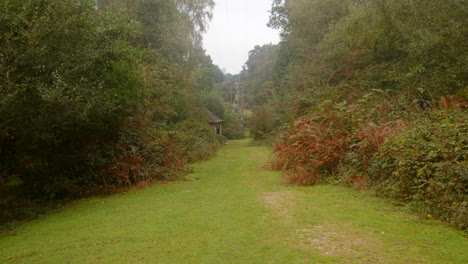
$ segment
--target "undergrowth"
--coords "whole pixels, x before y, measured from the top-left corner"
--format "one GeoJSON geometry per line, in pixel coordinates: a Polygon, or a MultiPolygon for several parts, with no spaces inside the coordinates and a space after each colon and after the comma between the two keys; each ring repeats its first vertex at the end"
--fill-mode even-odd
{"type": "MultiPolygon", "coordinates": [[[[13,221],[32,218],[39,214],[64,202],[83,197],[121,192],[137,187],[143,187],[158,181],[173,181],[181,178],[189,172],[188,164],[195,161],[207,159],[213,155],[224,140],[222,136],[213,135],[211,127],[198,119],[187,120],[160,128],[144,119],[138,114],[127,120],[125,127],[114,142],[101,138],[94,138],[82,152],[83,166],[72,168],[79,172],[68,175],[66,171],[62,171],[60,175],[32,185],[23,184],[25,180],[18,177],[14,178],[6,178],[0,177],[0,191],[5,195],[0,198],[0,222],[6,223],[13,221]]],[[[35,163],[31,161],[26,161],[25,166],[31,173],[40,174],[35,163]]]]}
{"type": "Polygon", "coordinates": [[[437,217],[455,225],[462,229],[468,228],[468,189],[468,122],[466,112],[458,111],[434,111],[421,118],[414,121],[412,127],[384,143],[380,151],[374,155],[372,169],[372,182],[377,185],[379,195],[391,197],[398,200],[409,203],[414,210],[431,217],[437,217]]]}
{"type": "Polygon", "coordinates": [[[338,102],[326,101],[311,111],[309,115],[299,118],[283,134],[273,147],[275,154],[272,164],[273,169],[282,170],[284,175],[282,182],[297,185],[312,185],[322,182],[344,183],[363,191],[375,186],[379,195],[393,198],[410,204],[414,210],[428,217],[440,218],[462,229],[467,229],[467,179],[468,132],[466,111],[463,103],[449,105],[447,101],[457,101],[443,97],[440,103],[440,109],[422,110],[416,105],[409,104],[404,106],[398,103],[400,98],[387,96],[383,98],[376,92],[367,94],[353,95],[343,98],[338,102]]]}

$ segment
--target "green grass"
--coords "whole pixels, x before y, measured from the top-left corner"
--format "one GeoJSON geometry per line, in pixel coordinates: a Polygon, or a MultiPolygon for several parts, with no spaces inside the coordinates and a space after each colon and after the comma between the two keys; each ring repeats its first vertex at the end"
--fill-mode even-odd
{"type": "Polygon", "coordinates": [[[92,198],[73,203],[58,211],[23,225],[13,234],[3,234],[0,238],[0,262],[5,263],[244,263],[390,263],[465,263],[468,259],[468,244],[463,233],[440,224],[434,221],[422,220],[381,200],[347,188],[334,186],[292,187],[279,185],[280,174],[262,168],[269,158],[269,150],[264,147],[248,147],[248,140],[233,141],[221,149],[218,155],[212,160],[194,165],[194,173],[187,177],[188,181],[154,185],[149,188],[103,198],[92,198]]]}

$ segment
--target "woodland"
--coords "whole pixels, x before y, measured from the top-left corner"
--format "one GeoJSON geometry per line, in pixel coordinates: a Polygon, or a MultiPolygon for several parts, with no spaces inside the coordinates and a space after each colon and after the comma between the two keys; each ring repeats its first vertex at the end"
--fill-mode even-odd
{"type": "Polygon", "coordinates": [[[462,230],[468,229],[468,121],[468,42],[468,2],[461,0],[273,0],[269,26],[281,30],[281,43],[254,47],[240,74],[225,74],[202,49],[202,37],[212,16],[213,0],[0,0],[0,220],[4,222],[30,218],[61,203],[84,197],[120,192],[157,182],[182,179],[190,170],[189,164],[213,156],[226,140],[253,137],[253,144],[271,145],[274,155],[270,167],[283,173],[282,183],[288,185],[342,184],[347,185],[409,207],[423,217],[439,219],[462,230]],[[205,108],[224,120],[223,135],[215,135],[203,115],[205,108]]]}
{"type": "Polygon", "coordinates": [[[246,95],[254,114],[251,119],[251,133],[254,138],[272,144],[275,157],[271,167],[282,171],[284,184],[313,185],[319,183],[346,184],[364,191],[371,191],[381,197],[390,198],[394,203],[408,206],[423,217],[440,219],[462,229],[467,229],[468,139],[467,104],[468,96],[468,42],[468,2],[461,0],[431,1],[403,0],[358,1],[326,0],[273,0],[269,26],[281,30],[282,42],[278,45],[257,46],[250,52],[246,67],[240,76],[248,86],[246,95]]]}
{"type": "Polygon", "coordinates": [[[104,0],[100,1],[80,0],[33,0],[29,1],[1,0],[0,5],[0,189],[1,219],[5,220],[17,218],[26,218],[45,208],[77,198],[120,191],[156,180],[174,180],[187,172],[187,163],[211,156],[224,139],[212,135],[212,130],[204,120],[201,109],[208,106],[214,110],[222,104],[221,98],[213,95],[215,83],[223,80],[223,75],[201,48],[201,37],[211,16],[212,0],[104,0]]]}

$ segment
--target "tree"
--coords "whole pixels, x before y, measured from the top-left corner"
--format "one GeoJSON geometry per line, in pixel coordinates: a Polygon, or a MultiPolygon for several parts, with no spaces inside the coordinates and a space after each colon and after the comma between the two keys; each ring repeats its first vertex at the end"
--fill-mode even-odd
{"type": "MultiPolygon", "coordinates": [[[[262,90],[264,83],[274,80],[275,76],[275,66],[278,50],[276,45],[267,44],[263,46],[255,46],[253,50],[249,51],[249,59],[245,64],[247,69],[241,73],[246,83],[245,91],[248,103],[253,106],[268,102],[266,97],[262,102],[259,102],[257,97],[262,93],[264,97],[268,92],[262,90]]],[[[267,89],[272,89],[273,87],[268,86],[267,89]]]]}
{"type": "Polygon", "coordinates": [[[194,44],[199,45],[201,44],[202,37],[201,34],[205,32],[207,28],[207,24],[212,18],[212,10],[214,6],[214,0],[177,0],[177,4],[178,8],[181,12],[185,14],[188,21],[191,26],[191,34],[194,44]]]}
{"type": "MultiPolygon", "coordinates": [[[[206,143],[210,138],[205,135],[211,131],[194,115],[196,94],[190,89],[194,86],[190,77],[199,63],[205,63],[203,50],[192,40],[199,39],[211,15],[212,1],[131,0],[65,0],[61,1],[49,0],[36,1],[0,0],[0,113],[0,192],[8,193],[10,198],[21,196],[29,199],[46,200],[64,199],[76,192],[86,192],[116,186],[127,187],[140,179],[139,167],[150,164],[159,167],[166,167],[166,172],[181,168],[164,159],[164,155],[169,149],[183,161],[188,154],[178,150],[184,141],[182,136],[169,140],[172,127],[191,116],[198,122],[200,135],[191,135],[206,143]]],[[[216,70],[211,61],[206,66],[206,85],[212,87],[216,70]]],[[[3,199],[0,203],[9,202],[3,199]]]]}

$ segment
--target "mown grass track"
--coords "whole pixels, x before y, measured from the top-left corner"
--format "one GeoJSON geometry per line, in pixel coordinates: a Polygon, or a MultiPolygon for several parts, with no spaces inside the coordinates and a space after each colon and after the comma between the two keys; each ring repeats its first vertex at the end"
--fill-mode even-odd
{"type": "Polygon", "coordinates": [[[434,221],[423,220],[381,200],[345,187],[325,185],[310,187],[292,187],[279,184],[280,174],[264,169],[271,151],[264,147],[249,147],[249,140],[232,141],[211,160],[194,165],[194,173],[188,176],[186,181],[155,185],[145,189],[108,197],[82,200],[68,205],[64,208],[21,226],[13,233],[3,234],[0,238],[0,262],[5,263],[217,263],[261,264],[269,263],[466,263],[468,259],[468,244],[464,234],[434,221]]]}

